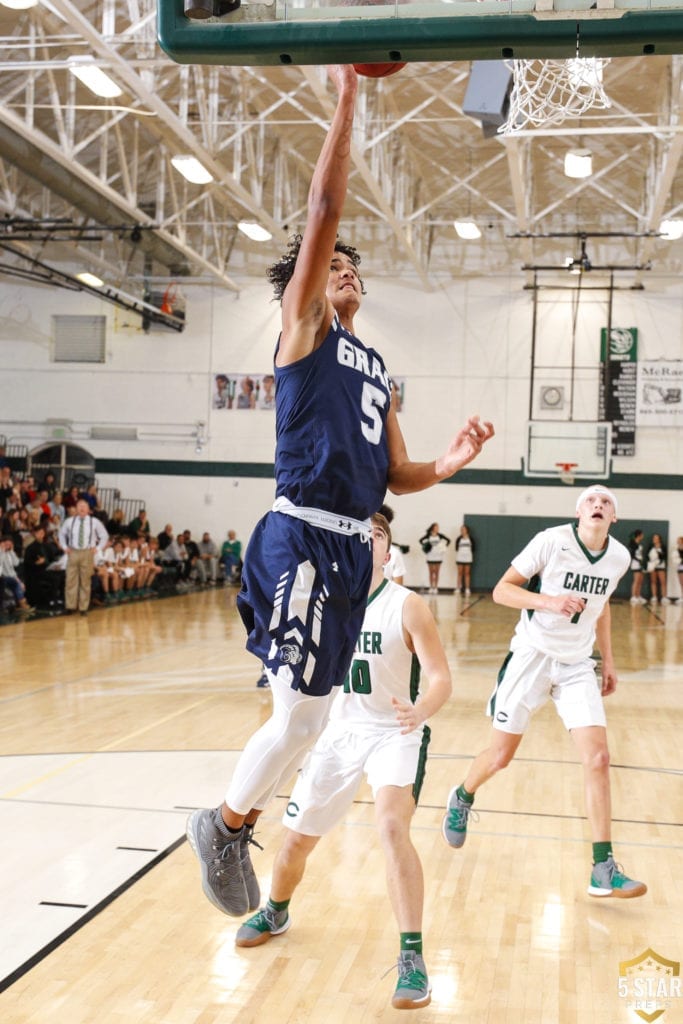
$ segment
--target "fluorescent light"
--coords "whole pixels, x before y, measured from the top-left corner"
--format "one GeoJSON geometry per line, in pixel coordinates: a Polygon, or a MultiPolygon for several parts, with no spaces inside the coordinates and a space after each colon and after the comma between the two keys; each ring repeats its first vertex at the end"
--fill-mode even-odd
{"type": "Polygon", "coordinates": [[[101,288],[105,282],[95,275],[88,272],[83,272],[76,275],[76,278],[83,283],[92,287],[101,288]]]}
{"type": "Polygon", "coordinates": [[[171,158],[171,162],[175,169],[189,181],[195,184],[208,184],[214,180],[211,174],[200,162],[197,158],[191,155],[176,155],[171,158]]]}
{"type": "Polygon", "coordinates": [[[70,71],[95,95],[104,98],[116,98],[122,94],[122,89],[103,71],[89,58],[72,58],[68,65],[70,71]]]}
{"type": "Polygon", "coordinates": [[[585,149],[570,150],[565,156],[564,165],[564,171],[565,175],[571,178],[582,178],[589,177],[592,173],[592,155],[590,150],[585,149]]]}
{"type": "Polygon", "coordinates": [[[468,240],[474,240],[481,237],[481,233],[475,222],[471,220],[456,221],[454,223],[454,227],[459,237],[468,240]]]}
{"type": "Polygon", "coordinates": [[[0,0],[0,4],[7,8],[15,10],[23,10],[31,8],[38,5],[39,0],[0,0]]]}
{"type": "Polygon", "coordinates": [[[272,238],[272,234],[256,222],[240,221],[237,226],[247,237],[254,241],[268,241],[272,238]]]}
{"type": "Polygon", "coordinates": [[[683,237],[683,220],[679,219],[672,219],[668,220],[665,220],[660,223],[659,232],[661,236],[666,240],[677,240],[683,237]]]}

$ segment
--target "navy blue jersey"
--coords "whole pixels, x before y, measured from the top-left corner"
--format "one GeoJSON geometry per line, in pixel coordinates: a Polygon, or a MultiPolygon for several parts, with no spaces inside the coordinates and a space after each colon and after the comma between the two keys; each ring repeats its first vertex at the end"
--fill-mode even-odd
{"type": "Polygon", "coordinates": [[[286,497],[297,506],[320,508],[364,521],[379,509],[387,492],[388,450],[385,427],[391,396],[390,379],[381,357],[340,325],[336,315],[320,348],[294,363],[276,370],[276,495],[286,497]]]}

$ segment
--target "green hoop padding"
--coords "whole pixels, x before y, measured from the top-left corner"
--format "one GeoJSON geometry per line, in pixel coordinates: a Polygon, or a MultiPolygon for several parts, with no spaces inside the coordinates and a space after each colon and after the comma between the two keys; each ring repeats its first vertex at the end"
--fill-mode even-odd
{"type": "MultiPolygon", "coordinates": [[[[308,21],[297,11],[297,20],[244,20],[245,8],[220,20],[193,21],[184,16],[183,0],[158,0],[158,40],[165,52],[177,63],[253,66],[406,61],[412,63],[429,61],[569,58],[577,55],[577,32],[580,57],[607,57],[672,54],[683,53],[683,10],[654,10],[564,11],[538,18],[531,14],[500,14],[421,17],[404,16],[405,7],[395,9],[400,16],[369,16],[367,8],[352,8],[364,15],[325,20],[320,11],[308,21]]],[[[472,4],[455,4],[445,9],[471,9],[472,4]]],[[[265,8],[259,4],[261,19],[265,8]]],[[[407,5],[419,10],[418,4],[407,5]]]]}

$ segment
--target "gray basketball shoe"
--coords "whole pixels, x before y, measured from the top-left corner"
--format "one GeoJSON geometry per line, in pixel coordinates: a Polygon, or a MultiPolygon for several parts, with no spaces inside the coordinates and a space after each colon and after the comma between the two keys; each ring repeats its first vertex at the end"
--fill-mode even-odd
{"type": "Polygon", "coordinates": [[[447,843],[454,848],[459,848],[464,845],[466,838],[468,821],[470,816],[474,821],[478,821],[478,815],[471,805],[460,799],[457,794],[457,787],[453,787],[449,795],[446,812],[442,822],[442,833],[447,843]]]}
{"type": "Polygon", "coordinates": [[[392,1007],[399,1009],[411,1009],[427,1006],[431,1000],[431,986],[429,982],[426,967],[422,955],[408,950],[402,950],[397,963],[399,975],[398,982],[392,1000],[392,1007]]]}
{"type": "Polygon", "coordinates": [[[216,823],[216,816],[221,813],[219,808],[212,810],[196,810],[188,817],[186,829],[187,838],[200,863],[203,891],[211,903],[225,914],[238,917],[249,911],[249,900],[242,867],[241,855],[241,842],[244,829],[227,840],[216,823]]]}
{"type": "Polygon", "coordinates": [[[252,864],[250,856],[249,845],[253,845],[262,850],[262,846],[253,838],[254,826],[244,824],[240,841],[240,861],[249,903],[248,909],[251,913],[260,906],[260,886],[252,864]]]}

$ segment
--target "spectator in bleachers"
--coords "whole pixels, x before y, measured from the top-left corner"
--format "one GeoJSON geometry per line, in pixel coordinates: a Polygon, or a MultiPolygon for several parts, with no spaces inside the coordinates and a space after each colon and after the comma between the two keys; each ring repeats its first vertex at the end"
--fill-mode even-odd
{"type": "Polygon", "coordinates": [[[34,532],[33,539],[26,548],[24,556],[23,566],[26,595],[29,604],[40,609],[56,609],[61,603],[61,587],[64,574],[48,570],[51,560],[50,548],[46,542],[45,528],[41,524],[34,532]]]}
{"type": "Polygon", "coordinates": [[[53,494],[49,502],[48,503],[52,517],[59,516],[60,526],[63,522],[66,516],[66,511],[63,502],[63,492],[56,490],[53,494]]]}
{"type": "Polygon", "coordinates": [[[138,514],[130,523],[128,527],[128,532],[131,537],[139,537],[142,533],[148,540],[150,533],[150,526],[147,517],[146,509],[141,508],[138,513],[138,514]]]}
{"type": "Polygon", "coordinates": [[[0,586],[10,592],[14,598],[18,610],[25,613],[33,611],[26,598],[25,588],[17,573],[17,568],[20,562],[14,550],[12,536],[0,536],[0,586]]]}
{"type": "Polygon", "coordinates": [[[55,475],[51,470],[48,470],[39,484],[39,489],[47,491],[48,497],[48,501],[51,501],[58,488],[55,475]]]}
{"type": "Polygon", "coordinates": [[[189,578],[192,567],[190,558],[184,542],[184,534],[181,533],[176,536],[177,548],[182,566],[181,578],[183,582],[186,582],[189,578]]]}
{"type": "Polygon", "coordinates": [[[175,539],[172,524],[168,523],[164,528],[157,536],[160,551],[164,552],[167,548],[175,539]]]}
{"type": "Polygon", "coordinates": [[[204,562],[202,561],[199,548],[197,544],[192,538],[190,529],[186,529],[183,533],[183,542],[187,555],[189,566],[187,573],[187,579],[195,574],[199,583],[205,584],[207,580],[206,568],[204,562]]]}
{"type": "Polygon", "coordinates": [[[123,509],[119,508],[115,508],[111,516],[106,525],[107,530],[110,535],[115,537],[122,536],[126,529],[124,521],[124,516],[123,509]]]}
{"type": "Polygon", "coordinates": [[[64,496],[63,504],[64,506],[66,515],[73,515],[75,510],[76,505],[79,499],[79,487],[76,485],[72,485],[68,490],[64,496]]]}
{"type": "Polygon", "coordinates": [[[13,495],[14,491],[15,485],[9,465],[5,465],[0,470],[0,513],[6,511],[9,498],[13,495]]]}
{"type": "Polygon", "coordinates": [[[241,561],[241,542],[237,539],[236,532],[232,529],[227,532],[227,540],[223,543],[221,551],[221,561],[224,568],[226,582],[235,582],[239,574],[239,569],[241,561]]]}
{"type": "Polygon", "coordinates": [[[210,583],[216,583],[218,576],[218,550],[217,546],[210,536],[209,532],[204,532],[202,539],[198,545],[200,556],[210,583]]]}
{"type": "Polygon", "coordinates": [[[182,554],[176,538],[165,533],[167,541],[165,547],[162,548],[161,541],[161,534],[158,540],[159,548],[161,552],[160,561],[163,566],[169,566],[176,570],[176,582],[181,578],[184,568],[184,564],[182,554]]]}

